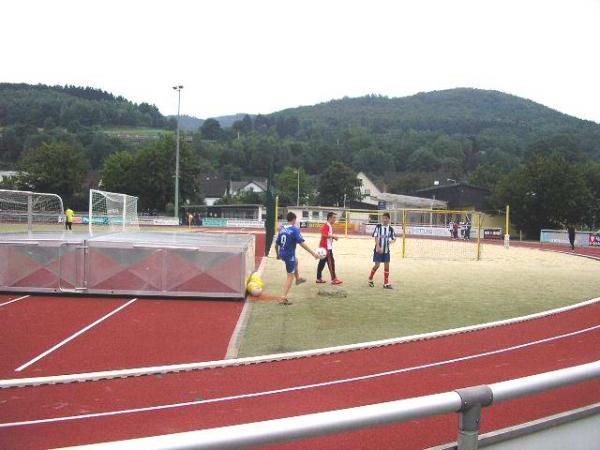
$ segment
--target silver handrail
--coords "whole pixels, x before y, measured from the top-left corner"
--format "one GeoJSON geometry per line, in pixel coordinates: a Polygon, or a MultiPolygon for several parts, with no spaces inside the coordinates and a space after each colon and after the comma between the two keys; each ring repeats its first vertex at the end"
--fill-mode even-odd
{"type": "Polygon", "coordinates": [[[449,392],[364,406],[239,425],[151,437],[74,447],[83,450],[133,450],[137,449],[152,450],[176,450],[188,449],[201,450],[246,448],[291,441],[392,423],[396,423],[458,411],[461,415],[458,445],[459,450],[468,450],[477,449],[477,439],[480,407],[600,377],[600,360],[591,363],[484,386],[473,387],[449,392]],[[474,434],[467,429],[474,420],[478,424],[474,434]]]}

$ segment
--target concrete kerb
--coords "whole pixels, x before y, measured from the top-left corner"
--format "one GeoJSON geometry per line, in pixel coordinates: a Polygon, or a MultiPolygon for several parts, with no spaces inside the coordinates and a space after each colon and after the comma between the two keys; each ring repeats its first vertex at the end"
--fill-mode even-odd
{"type": "MultiPolygon", "coordinates": [[[[247,328],[252,306],[252,303],[248,299],[247,295],[244,301],[244,306],[241,312],[231,337],[225,357],[225,359],[234,359],[238,357],[242,342],[244,336],[247,328]]],[[[263,275],[267,259],[267,257],[263,256],[256,272],[259,276],[263,275]]]]}

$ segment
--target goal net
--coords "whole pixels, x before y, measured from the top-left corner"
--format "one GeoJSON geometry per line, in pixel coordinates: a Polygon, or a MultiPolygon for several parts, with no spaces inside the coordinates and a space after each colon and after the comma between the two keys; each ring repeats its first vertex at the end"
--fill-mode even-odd
{"type": "Polygon", "coordinates": [[[60,229],[64,223],[64,208],[62,198],[55,194],[33,192],[29,191],[7,190],[0,190],[0,227],[3,232],[8,232],[31,231],[37,230],[42,231],[50,231],[60,229]]]}
{"type": "Polygon", "coordinates": [[[418,258],[455,260],[477,260],[481,258],[480,225],[480,214],[472,211],[414,211],[410,210],[405,212],[402,224],[403,228],[403,248],[404,256],[410,258],[418,258]]]}
{"type": "Polygon", "coordinates": [[[112,232],[132,232],[139,231],[139,221],[137,210],[138,197],[133,196],[121,193],[116,193],[91,189],[89,196],[89,201],[88,224],[90,234],[112,232]]]}
{"type": "Polygon", "coordinates": [[[357,210],[347,210],[340,221],[344,223],[346,233],[372,235],[378,223],[382,223],[383,213],[390,213],[390,223],[394,229],[397,239],[393,251],[406,258],[442,259],[447,260],[476,260],[481,258],[481,220],[480,213],[472,211],[436,210],[422,209],[400,209],[375,211],[357,210]]]}

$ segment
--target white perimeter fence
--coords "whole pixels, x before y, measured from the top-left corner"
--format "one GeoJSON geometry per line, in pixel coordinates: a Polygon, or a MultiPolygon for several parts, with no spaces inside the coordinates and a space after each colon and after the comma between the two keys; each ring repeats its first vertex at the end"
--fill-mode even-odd
{"type": "MultiPolygon", "coordinates": [[[[542,229],[540,233],[540,243],[569,244],[569,240],[567,230],[556,230],[542,229]]],[[[576,231],[575,240],[575,245],[579,247],[585,247],[589,246],[594,247],[600,247],[600,229],[598,232],[580,231],[576,231]]]]}

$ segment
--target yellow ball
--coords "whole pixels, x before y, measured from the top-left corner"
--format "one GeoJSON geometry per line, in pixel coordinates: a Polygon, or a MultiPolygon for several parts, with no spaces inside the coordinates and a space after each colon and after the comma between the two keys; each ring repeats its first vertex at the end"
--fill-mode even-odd
{"type": "Polygon", "coordinates": [[[260,276],[256,273],[254,273],[250,276],[249,281],[249,283],[253,282],[257,284],[262,288],[265,286],[263,281],[260,276]]]}
{"type": "Polygon", "coordinates": [[[247,285],[247,292],[251,295],[256,297],[261,295],[263,289],[264,288],[257,283],[258,282],[250,281],[247,285]]]}

